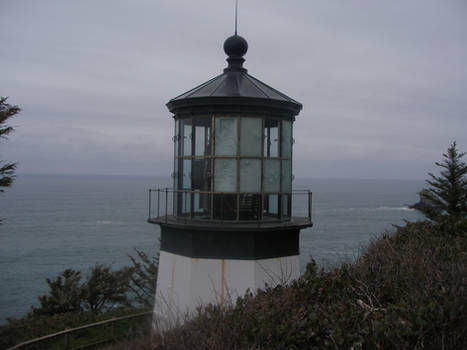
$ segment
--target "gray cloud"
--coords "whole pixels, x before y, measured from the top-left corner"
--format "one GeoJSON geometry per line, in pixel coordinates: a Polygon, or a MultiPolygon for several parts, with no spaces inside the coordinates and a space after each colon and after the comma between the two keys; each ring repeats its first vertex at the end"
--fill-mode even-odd
{"type": "MultiPolygon", "coordinates": [[[[462,151],[467,149],[467,69],[467,22],[465,18],[467,3],[462,0],[443,2],[433,0],[391,1],[358,0],[349,2],[256,0],[240,3],[239,31],[249,42],[246,65],[251,74],[303,103],[305,108],[295,123],[295,176],[336,177],[423,178],[452,140],[456,139],[462,151]]],[[[225,64],[222,43],[233,30],[233,1],[85,1],[37,1],[5,0],[2,5],[0,28],[0,65],[1,69],[0,94],[10,96],[10,102],[21,105],[24,113],[14,121],[16,133],[2,145],[0,158],[20,161],[20,171],[33,173],[170,174],[172,165],[172,145],[173,121],[164,104],[171,98],[220,73],[225,64]]]]}

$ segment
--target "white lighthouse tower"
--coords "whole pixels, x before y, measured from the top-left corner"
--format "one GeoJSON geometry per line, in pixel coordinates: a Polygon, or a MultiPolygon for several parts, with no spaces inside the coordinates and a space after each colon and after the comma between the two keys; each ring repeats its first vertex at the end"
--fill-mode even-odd
{"type": "Polygon", "coordinates": [[[254,291],[267,285],[285,284],[299,276],[299,229],[311,226],[311,192],[305,191],[305,201],[308,205],[308,216],[300,217],[292,216],[292,173],[293,123],[303,105],[248,74],[243,65],[248,46],[244,38],[234,34],[223,43],[228,65],[220,75],[169,101],[167,105],[175,120],[174,153],[174,189],[157,190],[157,210],[155,216],[150,212],[149,222],[161,227],[161,244],[156,298],[155,315],[170,318],[194,311],[198,306],[209,303],[225,303],[227,299],[243,295],[247,290],[254,291]]]}

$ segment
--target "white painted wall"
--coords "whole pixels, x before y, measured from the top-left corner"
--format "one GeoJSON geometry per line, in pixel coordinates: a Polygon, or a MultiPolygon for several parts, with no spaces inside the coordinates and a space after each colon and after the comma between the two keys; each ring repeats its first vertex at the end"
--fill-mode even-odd
{"type": "Polygon", "coordinates": [[[286,284],[299,277],[299,255],[278,258],[254,260],[208,259],[196,259],[161,251],[160,256],[155,308],[154,310],[155,318],[161,318],[172,323],[178,320],[182,322],[187,313],[192,314],[198,306],[204,305],[209,303],[224,304],[235,302],[238,296],[243,296],[248,289],[254,292],[265,287],[266,285],[273,286],[280,284],[286,284]]]}

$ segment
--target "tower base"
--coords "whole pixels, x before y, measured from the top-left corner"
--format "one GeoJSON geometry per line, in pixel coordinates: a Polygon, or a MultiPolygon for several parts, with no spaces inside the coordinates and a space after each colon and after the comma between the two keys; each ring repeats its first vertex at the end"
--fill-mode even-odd
{"type": "Polygon", "coordinates": [[[229,259],[194,258],[184,256],[161,250],[160,252],[156,299],[154,311],[154,322],[168,322],[169,327],[182,322],[192,315],[199,306],[210,304],[228,305],[235,302],[238,297],[242,296],[249,290],[253,292],[266,287],[287,284],[300,276],[299,262],[299,255],[253,260],[229,259]]]}

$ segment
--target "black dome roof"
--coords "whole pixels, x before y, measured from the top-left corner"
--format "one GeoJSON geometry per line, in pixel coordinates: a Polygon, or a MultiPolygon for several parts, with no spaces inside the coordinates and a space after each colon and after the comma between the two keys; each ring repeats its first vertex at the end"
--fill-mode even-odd
{"type": "Polygon", "coordinates": [[[173,114],[182,113],[194,113],[197,108],[206,111],[215,112],[236,106],[240,106],[246,110],[248,106],[256,108],[257,110],[264,109],[273,110],[278,114],[283,114],[290,117],[296,116],[303,107],[300,103],[266,84],[247,73],[247,70],[242,66],[244,61],[243,55],[245,55],[248,49],[248,43],[244,38],[235,34],[224,41],[224,51],[228,55],[227,62],[230,64],[225,68],[223,73],[200,85],[170,100],[166,105],[173,114]]]}

